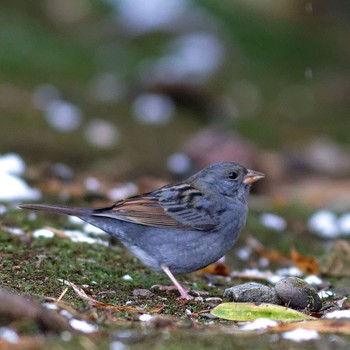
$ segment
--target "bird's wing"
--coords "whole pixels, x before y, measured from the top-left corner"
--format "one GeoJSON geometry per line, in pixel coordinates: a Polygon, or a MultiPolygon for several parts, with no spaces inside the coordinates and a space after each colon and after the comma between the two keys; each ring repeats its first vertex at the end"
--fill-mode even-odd
{"type": "Polygon", "coordinates": [[[113,207],[105,209],[98,209],[94,211],[93,216],[102,216],[143,225],[161,228],[170,228],[188,230],[213,231],[219,223],[217,212],[213,213],[213,207],[214,203],[204,197],[200,191],[189,185],[185,184],[174,186],[164,187],[156,191],[117,202],[113,207]]]}

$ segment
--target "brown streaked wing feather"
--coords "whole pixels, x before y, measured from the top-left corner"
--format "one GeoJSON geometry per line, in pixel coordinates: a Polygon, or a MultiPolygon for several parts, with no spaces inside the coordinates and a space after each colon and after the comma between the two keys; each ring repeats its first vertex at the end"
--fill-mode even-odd
{"type": "Polygon", "coordinates": [[[147,197],[137,196],[116,203],[110,210],[95,212],[93,216],[103,216],[143,225],[164,228],[164,227],[180,229],[191,229],[191,227],[180,223],[167,214],[164,209],[160,205],[158,199],[153,197],[147,197]]]}

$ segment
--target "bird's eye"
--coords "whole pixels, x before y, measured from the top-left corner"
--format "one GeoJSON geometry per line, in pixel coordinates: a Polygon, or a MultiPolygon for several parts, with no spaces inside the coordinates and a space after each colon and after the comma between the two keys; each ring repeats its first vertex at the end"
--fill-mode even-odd
{"type": "Polygon", "coordinates": [[[236,172],[230,172],[228,175],[229,179],[233,180],[237,179],[238,175],[238,173],[236,172]]]}

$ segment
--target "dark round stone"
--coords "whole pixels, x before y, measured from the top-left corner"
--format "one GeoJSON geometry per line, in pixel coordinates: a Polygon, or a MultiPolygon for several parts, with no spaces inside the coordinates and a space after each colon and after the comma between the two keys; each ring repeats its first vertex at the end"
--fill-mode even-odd
{"type": "Polygon", "coordinates": [[[277,295],[275,289],[262,284],[253,282],[249,282],[241,285],[234,286],[225,290],[223,297],[231,300],[229,301],[240,302],[245,302],[268,303],[281,305],[282,303],[280,299],[277,295]]]}
{"type": "Polygon", "coordinates": [[[294,309],[301,310],[307,309],[311,311],[318,311],[322,306],[322,302],[316,291],[313,287],[303,280],[299,278],[295,277],[287,277],[278,282],[275,286],[276,292],[285,305],[289,307],[294,309]]]}

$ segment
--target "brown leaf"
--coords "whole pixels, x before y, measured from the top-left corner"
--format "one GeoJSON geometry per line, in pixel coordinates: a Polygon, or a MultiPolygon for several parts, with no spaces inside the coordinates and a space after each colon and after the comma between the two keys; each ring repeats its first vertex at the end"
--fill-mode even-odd
{"type": "Polygon", "coordinates": [[[281,324],[275,327],[268,328],[270,332],[284,332],[293,330],[299,328],[313,330],[317,331],[321,333],[335,333],[350,334],[350,322],[342,320],[316,320],[314,321],[308,321],[288,323],[281,324]]]}
{"type": "Polygon", "coordinates": [[[270,261],[271,263],[284,264],[290,264],[290,260],[289,257],[282,253],[278,251],[274,250],[270,250],[265,248],[262,243],[255,238],[249,235],[246,239],[246,244],[261,257],[266,259],[270,261]]]}
{"type": "Polygon", "coordinates": [[[132,307],[130,307],[118,305],[108,303],[100,302],[90,297],[86,294],[84,290],[77,286],[73,283],[68,281],[65,282],[69,285],[70,285],[79,297],[87,301],[91,306],[100,307],[104,307],[109,309],[113,309],[117,311],[128,311],[140,313],[157,313],[162,310],[165,306],[160,305],[149,309],[144,309],[132,307]]]}
{"type": "Polygon", "coordinates": [[[198,273],[205,274],[215,275],[228,276],[230,272],[229,268],[225,263],[218,261],[204,268],[197,271],[198,273]]]}
{"type": "Polygon", "coordinates": [[[313,274],[318,275],[319,273],[319,267],[318,263],[315,258],[308,256],[303,255],[298,252],[295,248],[296,247],[292,247],[290,253],[291,258],[295,266],[303,272],[303,273],[308,274],[313,274]]]}

